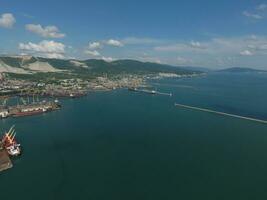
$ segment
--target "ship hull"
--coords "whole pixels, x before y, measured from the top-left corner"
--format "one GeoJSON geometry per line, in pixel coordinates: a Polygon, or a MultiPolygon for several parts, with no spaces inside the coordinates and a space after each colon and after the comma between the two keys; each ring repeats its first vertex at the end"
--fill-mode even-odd
{"type": "Polygon", "coordinates": [[[29,116],[41,114],[47,112],[45,111],[40,110],[36,111],[24,112],[20,112],[13,114],[13,117],[18,117],[29,116]]]}

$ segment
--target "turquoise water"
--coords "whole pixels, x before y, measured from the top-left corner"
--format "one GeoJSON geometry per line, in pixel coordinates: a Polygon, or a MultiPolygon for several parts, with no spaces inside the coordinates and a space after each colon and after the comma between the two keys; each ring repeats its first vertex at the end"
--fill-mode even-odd
{"type": "Polygon", "coordinates": [[[232,200],[243,199],[267,199],[266,187],[267,183],[267,126],[263,124],[174,107],[175,102],[204,107],[267,120],[267,74],[245,74],[241,75],[221,74],[212,74],[206,77],[187,79],[152,81],[153,85],[159,90],[166,92],[173,92],[173,97],[161,96],[154,96],[120,90],[109,92],[90,93],[86,98],[63,100],[63,110],[38,116],[15,119],[9,119],[0,121],[1,132],[15,123],[18,134],[18,139],[24,147],[23,155],[14,162],[14,168],[10,170],[0,174],[0,193],[1,199],[36,199],[40,200],[61,199],[124,199],[154,199],[212,200],[223,199],[232,200]]]}

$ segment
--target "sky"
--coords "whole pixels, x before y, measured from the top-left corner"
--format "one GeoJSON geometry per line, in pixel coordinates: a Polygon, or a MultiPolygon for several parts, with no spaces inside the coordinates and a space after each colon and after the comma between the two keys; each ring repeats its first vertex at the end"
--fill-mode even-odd
{"type": "Polygon", "coordinates": [[[109,61],[120,59],[133,59],[148,62],[154,62],[182,66],[196,66],[217,69],[232,67],[247,67],[267,70],[267,1],[255,0],[225,0],[221,1],[207,0],[157,0],[111,0],[48,0],[44,1],[36,0],[27,0],[23,1],[13,0],[0,0],[0,55],[31,55],[51,58],[74,59],[102,59],[109,61]]]}

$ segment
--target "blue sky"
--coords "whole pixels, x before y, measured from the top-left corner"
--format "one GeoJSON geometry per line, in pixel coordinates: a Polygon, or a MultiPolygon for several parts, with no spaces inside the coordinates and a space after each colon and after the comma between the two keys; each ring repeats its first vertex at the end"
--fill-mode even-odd
{"type": "Polygon", "coordinates": [[[1,41],[0,54],[27,54],[48,57],[86,59],[91,58],[104,59],[108,61],[119,59],[134,59],[145,61],[164,63],[175,65],[208,67],[215,69],[229,67],[250,67],[262,69],[267,69],[267,2],[254,0],[226,0],[222,1],[206,0],[199,1],[187,0],[166,1],[138,0],[115,0],[111,1],[103,0],[78,0],[74,1],[52,0],[41,1],[35,0],[20,1],[10,0],[0,0],[0,35],[1,41]]]}

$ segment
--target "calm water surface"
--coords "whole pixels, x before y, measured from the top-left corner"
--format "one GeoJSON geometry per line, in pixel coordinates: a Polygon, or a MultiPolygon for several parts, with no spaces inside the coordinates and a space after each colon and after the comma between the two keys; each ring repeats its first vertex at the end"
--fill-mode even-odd
{"type": "Polygon", "coordinates": [[[38,116],[15,119],[8,119],[0,121],[1,133],[15,123],[19,140],[22,144],[24,152],[22,156],[14,161],[14,168],[10,170],[0,174],[0,199],[36,199],[40,200],[77,199],[113,199],[117,200],[156,199],[209,200],[219,199],[236,200],[267,199],[267,126],[263,124],[174,107],[175,102],[198,106],[267,120],[267,74],[245,74],[241,75],[221,74],[212,74],[206,77],[187,79],[152,81],[154,87],[164,92],[173,92],[173,97],[161,96],[154,96],[120,90],[109,92],[93,93],[84,98],[79,99],[62,101],[63,110],[38,116]]]}

